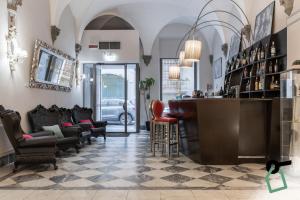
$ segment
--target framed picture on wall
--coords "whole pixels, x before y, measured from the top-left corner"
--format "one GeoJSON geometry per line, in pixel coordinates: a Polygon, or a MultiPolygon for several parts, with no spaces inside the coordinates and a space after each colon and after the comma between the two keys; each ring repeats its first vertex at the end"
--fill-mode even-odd
{"type": "Polygon", "coordinates": [[[275,5],[275,1],[274,1],[257,15],[256,18],[254,33],[254,42],[258,42],[272,33],[273,24],[274,12],[275,5]]]}
{"type": "Polygon", "coordinates": [[[222,77],[222,57],[220,57],[220,58],[215,61],[214,60],[213,68],[214,74],[214,78],[217,79],[222,77]]]}
{"type": "Polygon", "coordinates": [[[229,59],[231,59],[231,58],[239,53],[240,45],[240,40],[241,38],[239,36],[235,35],[233,35],[231,39],[229,54],[229,59]]]}

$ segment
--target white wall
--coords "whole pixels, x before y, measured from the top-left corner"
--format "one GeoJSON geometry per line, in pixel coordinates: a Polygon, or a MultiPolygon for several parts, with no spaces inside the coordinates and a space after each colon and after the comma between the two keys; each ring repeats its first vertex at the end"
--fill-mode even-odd
{"type": "Polygon", "coordinates": [[[139,51],[140,47],[139,42],[139,35],[138,31],[132,30],[119,30],[121,31],[116,30],[112,31],[108,30],[89,30],[84,32],[82,43],[82,50],[80,53],[79,58],[81,63],[135,63],[139,63],[140,55],[139,51]],[[121,42],[121,50],[112,50],[111,52],[116,55],[116,61],[110,61],[105,59],[104,52],[97,49],[89,49],[89,44],[99,44],[100,41],[107,42],[105,41],[114,42],[121,42]]]}
{"type": "MultiPolygon", "coordinates": [[[[26,132],[29,128],[27,121],[26,113],[35,107],[39,104],[43,104],[45,106],[49,106],[56,103],[59,106],[72,107],[76,104],[82,105],[82,89],[74,84],[72,92],[68,93],[28,88],[29,78],[33,52],[34,42],[36,39],[40,39],[50,44],[52,44],[50,30],[50,15],[49,0],[29,0],[23,1],[23,6],[18,9],[17,20],[17,28],[19,45],[28,52],[28,57],[23,63],[16,66],[16,71],[11,74],[8,64],[6,53],[7,18],[6,0],[0,0],[0,42],[1,46],[0,55],[0,89],[1,93],[0,98],[0,104],[4,105],[5,107],[19,111],[22,116],[22,125],[26,132]]],[[[59,26],[61,29],[61,34],[54,46],[61,49],[72,56],[75,56],[75,51],[74,20],[68,7],[64,12],[59,26]]],[[[0,155],[11,147],[8,143],[3,149],[0,149],[0,155]]],[[[5,140],[1,135],[0,140],[5,140]]]]}
{"type": "Polygon", "coordinates": [[[296,60],[300,60],[300,42],[299,38],[300,28],[300,1],[295,0],[294,9],[294,10],[291,16],[289,17],[288,22],[288,64],[288,68],[290,68],[292,67],[292,63],[296,60]]]}

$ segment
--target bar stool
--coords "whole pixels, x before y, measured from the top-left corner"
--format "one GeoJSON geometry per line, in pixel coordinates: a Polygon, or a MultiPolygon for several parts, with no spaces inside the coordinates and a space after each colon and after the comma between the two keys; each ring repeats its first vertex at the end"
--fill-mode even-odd
{"type": "Polygon", "coordinates": [[[156,146],[162,146],[162,153],[163,155],[165,149],[168,149],[168,157],[172,156],[171,155],[171,147],[177,146],[176,147],[176,152],[178,157],[179,155],[179,130],[178,121],[176,118],[168,117],[164,117],[162,116],[164,108],[164,104],[161,101],[157,100],[153,102],[152,103],[152,111],[154,119],[152,121],[152,142],[151,146],[153,149],[153,153],[155,157],[156,150],[156,146]]]}
{"type": "Polygon", "coordinates": [[[150,140],[151,152],[153,152],[153,129],[154,131],[153,126],[154,117],[153,113],[152,106],[155,101],[156,100],[151,100],[150,104],[149,105],[150,121],[150,140]]]}

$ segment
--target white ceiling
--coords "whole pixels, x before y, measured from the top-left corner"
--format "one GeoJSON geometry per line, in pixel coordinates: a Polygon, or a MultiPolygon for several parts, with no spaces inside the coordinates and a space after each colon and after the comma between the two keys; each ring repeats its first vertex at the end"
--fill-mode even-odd
{"type": "MultiPolygon", "coordinates": [[[[51,11],[51,24],[58,26],[61,18],[66,7],[70,7],[74,17],[76,25],[76,30],[77,42],[80,43],[83,32],[88,23],[97,17],[106,14],[111,14],[121,17],[131,24],[140,33],[140,37],[144,47],[144,54],[150,55],[155,40],[164,27],[170,24],[177,23],[190,25],[194,22],[202,8],[210,0],[49,0],[51,11]]],[[[239,16],[242,16],[240,10],[228,0],[214,0],[205,11],[205,13],[212,10],[226,10],[239,16]]],[[[226,29],[218,27],[213,27],[203,30],[202,36],[210,38],[217,29],[221,39],[225,42],[225,39],[229,37],[232,33],[226,29]]],[[[242,25],[237,21],[227,15],[220,13],[208,15],[203,21],[211,19],[216,19],[228,21],[238,29],[242,29],[242,25]]],[[[247,0],[235,0],[243,10],[245,9],[247,0]]],[[[247,24],[246,19],[243,17],[243,22],[247,24]]]]}

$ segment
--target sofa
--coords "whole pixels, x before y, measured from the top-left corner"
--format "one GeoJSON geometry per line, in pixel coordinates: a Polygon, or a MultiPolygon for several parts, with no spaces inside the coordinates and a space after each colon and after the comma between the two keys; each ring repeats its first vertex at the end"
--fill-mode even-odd
{"type": "Polygon", "coordinates": [[[57,138],[57,146],[59,149],[64,151],[70,148],[71,148],[75,149],[77,153],[79,153],[80,143],[80,135],[82,131],[81,127],[76,126],[68,127],[63,127],[62,125],[64,116],[56,109],[52,107],[52,108],[47,109],[43,106],[42,105],[38,105],[35,109],[32,110],[27,113],[29,122],[32,132],[31,134],[34,136],[45,129],[42,128],[45,126],[50,126],[59,125],[64,137],[62,138],[57,138]]]}

